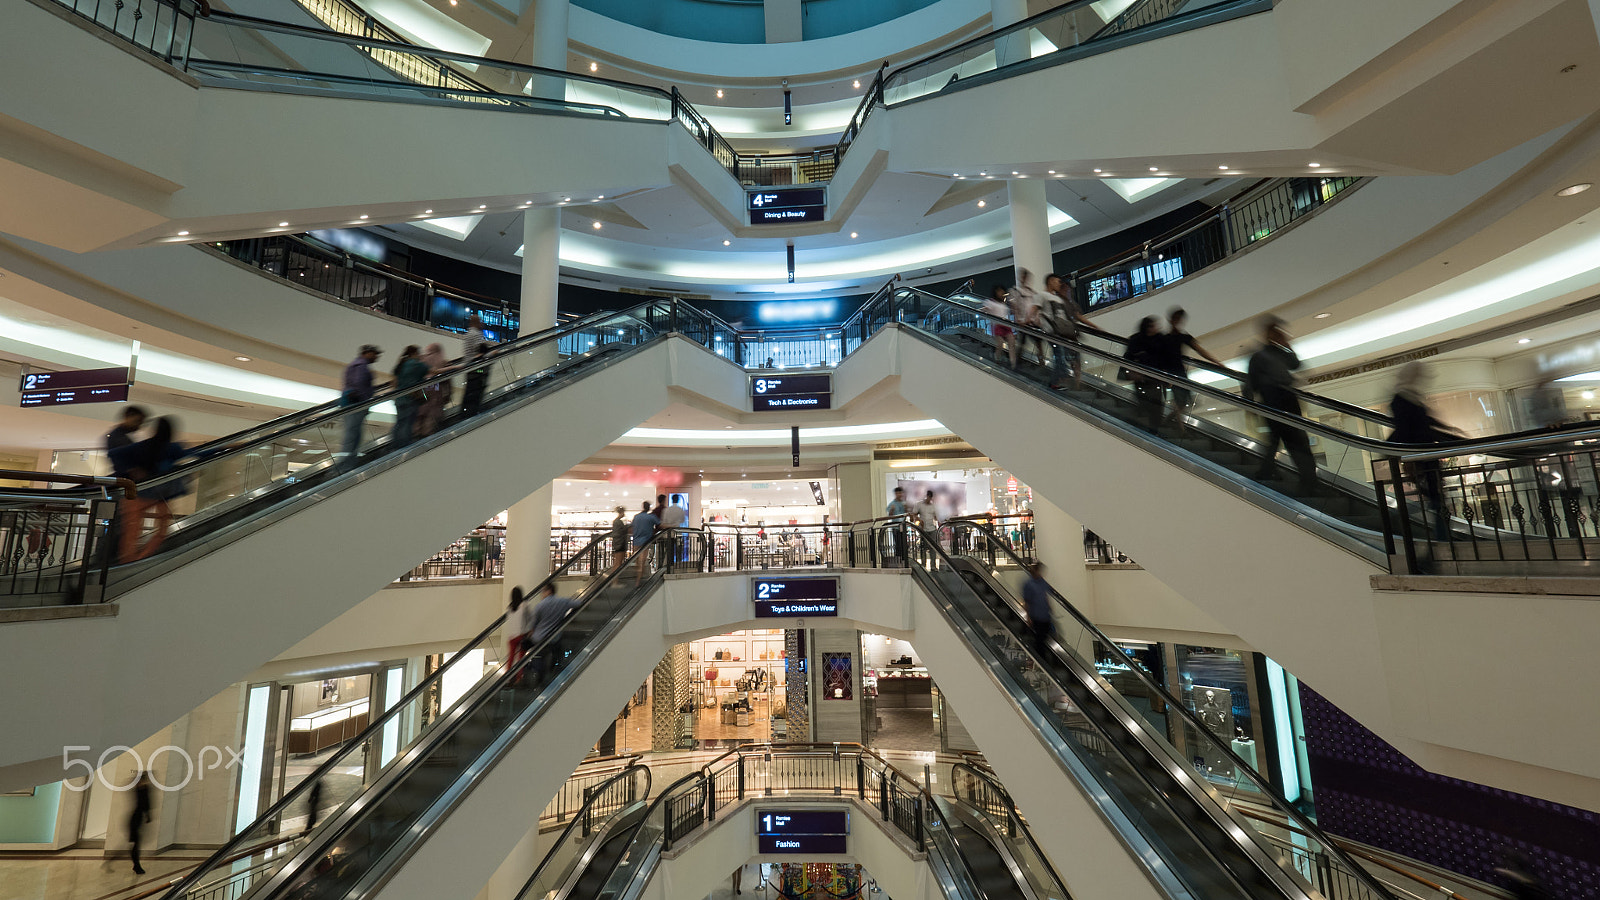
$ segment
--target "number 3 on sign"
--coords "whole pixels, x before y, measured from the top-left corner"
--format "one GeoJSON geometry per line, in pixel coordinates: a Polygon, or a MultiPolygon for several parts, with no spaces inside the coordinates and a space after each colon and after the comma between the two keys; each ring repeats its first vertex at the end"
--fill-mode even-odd
{"type": "Polygon", "coordinates": [[[766,379],[757,379],[755,383],[755,390],[757,394],[762,394],[766,392],[768,387],[766,379]]]}

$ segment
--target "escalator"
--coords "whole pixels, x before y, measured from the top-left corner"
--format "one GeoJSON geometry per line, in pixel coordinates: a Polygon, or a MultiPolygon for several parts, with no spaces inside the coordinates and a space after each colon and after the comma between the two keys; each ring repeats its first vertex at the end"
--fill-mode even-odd
{"type": "MultiPolygon", "coordinates": [[[[1388,900],[1388,892],[1336,848],[1286,800],[1141,669],[1115,684],[1094,669],[1094,642],[1116,646],[1057,594],[1050,595],[1060,633],[1039,645],[1019,611],[1020,605],[1000,573],[981,559],[946,553],[934,538],[918,535],[913,575],[1011,699],[1036,726],[1061,768],[1096,800],[1129,849],[1148,866],[1169,896],[1265,898],[1336,896],[1388,900]],[[1311,837],[1291,855],[1267,841],[1267,813],[1284,817],[1311,837]]],[[[972,522],[955,522],[952,546],[1005,546],[997,537],[972,522]]],[[[1004,879],[994,859],[974,855],[975,865],[993,874],[1002,890],[1004,879]]]]}
{"type": "MultiPolygon", "coordinates": [[[[634,583],[632,565],[639,554],[660,555],[677,541],[688,541],[690,566],[703,556],[705,542],[698,532],[659,538],[579,592],[561,630],[517,663],[492,666],[454,703],[441,711],[440,689],[455,679],[474,676],[472,666],[483,665],[479,653],[503,640],[498,621],[383,715],[164,896],[169,900],[190,900],[213,895],[225,883],[230,896],[316,900],[370,895],[381,889],[424,843],[448,834],[446,843],[483,842],[474,815],[452,816],[482,790],[495,796],[478,796],[479,805],[516,804],[516,792],[543,798],[553,794],[565,769],[547,764],[550,759],[581,758],[591,745],[593,731],[573,725],[574,710],[593,719],[609,703],[596,704],[594,662],[613,640],[626,640],[631,626],[648,631],[648,623],[632,624],[633,613],[658,589],[667,566],[634,583]],[[280,839],[285,814],[314,800],[321,805],[322,823],[286,852],[251,866],[247,882],[229,881],[229,859],[280,839]],[[336,797],[340,767],[369,765],[378,753],[380,765],[359,793],[336,797]],[[583,690],[575,682],[589,672],[583,690]],[[397,741],[396,729],[409,729],[397,741]]],[[[612,860],[627,846],[622,837],[601,847],[612,860]]],[[[566,572],[558,572],[545,583],[552,584],[566,572]]]]}

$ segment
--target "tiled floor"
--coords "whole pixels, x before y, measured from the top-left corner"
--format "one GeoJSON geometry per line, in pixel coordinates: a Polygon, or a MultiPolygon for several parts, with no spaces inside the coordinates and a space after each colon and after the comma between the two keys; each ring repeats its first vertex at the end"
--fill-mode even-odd
{"type": "Polygon", "coordinates": [[[870,743],[873,748],[914,751],[936,751],[939,747],[939,738],[936,731],[931,709],[879,709],[876,714],[882,725],[870,743]]]}
{"type": "Polygon", "coordinates": [[[142,861],[147,875],[134,875],[128,858],[105,859],[99,850],[69,852],[46,859],[20,858],[9,854],[0,859],[0,896],[8,900],[119,900],[170,883],[177,874],[204,860],[208,854],[191,850],[182,850],[164,854],[145,856],[142,861]]]}

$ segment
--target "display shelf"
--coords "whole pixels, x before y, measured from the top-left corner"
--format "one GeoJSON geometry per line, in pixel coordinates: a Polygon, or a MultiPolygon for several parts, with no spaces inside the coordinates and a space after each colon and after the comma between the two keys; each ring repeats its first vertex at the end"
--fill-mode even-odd
{"type": "Polygon", "coordinates": [[[289,725],[288,752],[292,754],[306,754],[318,752],[328,747],[353,738],[367,726],[369,715],[369,699],[364,698],[319,710],[309,714],[292,718],[289,725]]]}

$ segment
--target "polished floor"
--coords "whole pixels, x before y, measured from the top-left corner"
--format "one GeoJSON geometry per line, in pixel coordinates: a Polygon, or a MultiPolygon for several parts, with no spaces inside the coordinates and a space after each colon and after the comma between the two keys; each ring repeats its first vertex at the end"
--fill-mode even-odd
{"type": "Polygon", "coordinates": [[[105,858],[100,850],[71,851],[42,858],[24,854],[0,854],[0,896],[8,900],[124,900],[167,884],[209,855],[203,851],[181,850],[145,856],[142,861],[147,874],[135,876],[128,858],[105,858]]]}

